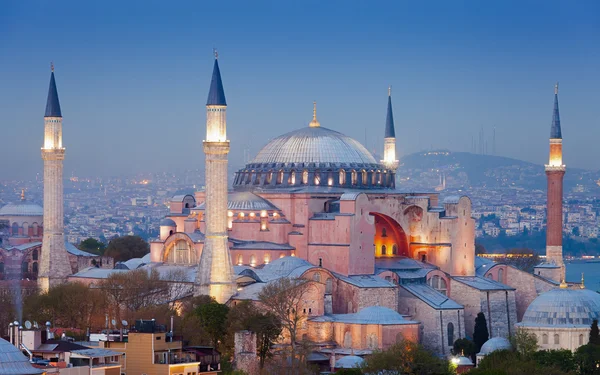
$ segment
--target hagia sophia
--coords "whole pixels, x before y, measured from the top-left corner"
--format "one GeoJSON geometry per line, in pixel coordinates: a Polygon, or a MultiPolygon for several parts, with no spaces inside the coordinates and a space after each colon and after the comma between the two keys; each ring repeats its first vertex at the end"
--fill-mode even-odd
{"type": "MultiPolygon", "coordinates": [[[[227,101],[218,61],[216,57],[207,102],[206,138],[202,144],[206,158],[205,189],[194,194],[172,197],[168,214],[160,223],[160,237],[150,241],[151,252],[142,259],[133,259],[115,268],[107,259],[94,258],[102,267],[91,266],[92,256],[65,245],[63,229],[62,164],[66,152],[62,144],[62,119],[55,79],[52,71],[45,119],[43,226],[40,206],[21,209],[29,215],[26,222],[8,218],[15,238],[8,249],[0,249],[0,261],[10,258],[10,253],[35,251],[37,281],[42,291],[67,280],[93,284],[115,272],[126,272],[130,269],[155,269],[162,274],[175,268],[185,270],[194,295],[207,294],[222,303],[234,304],[243,300],[257,301],[262,288],[278,278],[302,278],[309,281],[309,294],[302,309],[306,317],[296,340],[310,340],[320,354],[365,356],[374,350],[388,348],[402,338],[417,341],[440,356],[449,356],[455,340],[473,336],[476,314],[485,313],[490,339],[485,352],[509,345],[507,339],[519,328],[535,333],[541,349],[574,349],[587,343],[590,324],[600,316],[600,294],[585,288],[583,283],[566,282],[562,251],[562,183],[565,170],[562,160],[562,138],[556,86],[550,137],[550,158],[545,168],[548,179],[547,259],[531,273],[475,256],[475,222],[471,214],[471,200],[466,196],[450,196],[443,199],[436,192],[403,192],[396,190],[396,136],[391,90],[388,90],[386,120],[382,122],[384,136],[383,160],[377,160],[361,143],[320,123],[315,102],[310,125],[271,139],[248,164],[234,174],[232,188],[228,186],[227,160],[230,144],[227,135],[227,101]]],[[[20,210],[4,207],[0,215],[14,214],[20,210]]],[[[0,274],[7,271],[3,263],[0,274]]]]}

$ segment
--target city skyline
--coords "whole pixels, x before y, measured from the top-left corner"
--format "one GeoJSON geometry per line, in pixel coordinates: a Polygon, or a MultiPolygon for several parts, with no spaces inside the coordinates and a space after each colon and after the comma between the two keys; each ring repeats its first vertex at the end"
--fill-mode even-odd
{"type": "Polygon", "coordinates": [[[33,179],[42,168],[39,156],[41,122],[50,61],[55,61],[57,83],[64,106],[65,146],[69,155],[65,163],[65,174],[109,176],[146,172],[202,168],[203,110],[213,47],[218,47],[230,108],[231,165],[243,164],[246,155],[253,156],[271,137],[309,124],[313,100],[317,101],[321,126],[345,133],[382,155],[388,84],[392,84],[399,156],[435,147],[468,152],[483,126],[489,139],[495,126],[496,154],[543,164],[546,158],[554,82],[560,82],[566,165],[596,170],[598,127],[598,114],[593,105],[600,77],[594,68],[600,61],[599,48],[593,42],[600,34],[597,4],[588,1],[569,6],[554,2],[540,10],[534,3],[523,3],[515,13],[516,2],[476,7],[446,5],[434,2],[436,11],[409,4],[345,7],[335,3],[273,6],[236,4],[226,15],[207,17],[218,9],[215,5],[187,3],[174,7],[128,3],[114,13],[114,6],[69,3],[41,4],[26,8],[17,3],[8,4],[6,13],[0,16],[0,31],[7,38],[2,53],[13,57],[0,60],[0,76],[3,82],[0,98],[6,105],[5,120],[12,125],[5,130],[5,144],[0,152],[5,179],[33,179]],[[63,11],[70,15],[50,29],[41,19],[55,17],[63,11]]]}

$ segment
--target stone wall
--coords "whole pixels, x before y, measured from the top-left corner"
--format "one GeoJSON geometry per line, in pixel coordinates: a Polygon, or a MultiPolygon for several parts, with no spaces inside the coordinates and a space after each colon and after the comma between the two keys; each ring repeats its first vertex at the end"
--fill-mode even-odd
{"type": "Polygon", "coordinates": [[[234,367],[239,370],[243,371],[248,374],[253,374],[257,373],[258,367],[258,359],[256,351],[257,345],[257,338],[255,333],[250,331],[243,331],[235,332],[234,341],[234,367]]]}

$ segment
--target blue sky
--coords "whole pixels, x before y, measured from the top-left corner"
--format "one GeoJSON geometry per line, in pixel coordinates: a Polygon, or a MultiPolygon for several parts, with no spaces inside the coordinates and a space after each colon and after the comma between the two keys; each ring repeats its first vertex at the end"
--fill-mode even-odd
{"type": "Polygon", "coordinates": [[[246,150],[252,157],[270,138],[306,125],[311,119],[313,99],[317,101],[320,124],[364,141],[370,150],[381,152],[385,118],[387,86],[392,85],[399,155],[434,147],[467,152],[482,126],[491,149],[492,127],[496,127],[496,154],[542,163],[546,161],[555,80],[560,82],[560,104],[567,166],[598,169],[600,129],[600,1],[272,1],[97,1],[2,1],[0,16],[0,106],[4,123],[0,151],[0,179],[33,178],[43,165],[39,155],[43,134],[43,116],[49,78],[49,62],[53,60],[64,119],[64,144],[67,149],[66,172],[89,177],[203,167],[204,108],[212,70],[212,48],[217,46],[228,105],[228,133],[232,143],[231,164],[240,165],[246,150]]]}

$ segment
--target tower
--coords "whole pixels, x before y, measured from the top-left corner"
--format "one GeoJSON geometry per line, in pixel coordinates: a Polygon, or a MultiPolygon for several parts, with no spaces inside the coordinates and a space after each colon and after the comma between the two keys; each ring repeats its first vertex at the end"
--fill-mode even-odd
{"type": "Polygon", "coordinates": [[[45,125],[44,142],[41,153],[44,164],[43,222],[44,228],[38,276],[38,285],[41,290],[45,291],[54,286],[66,281],[66,279],[72,272],[65,244],[64,231],[63,179],[63,163],[65,152],[62,142],[62,117],[56,85],[53,65],[52,67],[44,121],[45,125]]]}
{"type": "Polygon", "coordinates": [[[213,297],[220,303],[224,303],[236,293],[236,285],[231,257],[228,245],[227,220],[228,186],[227,156],[230,148],[229,141],[226,136],[226,110],[227,106],[218,63],[218,56],[216,51],[212,78],[206,108],[207,112],[206,131],[206,140],[202,141],[205,155],[205,183],[206,191],[205,212],[206,230],[204,246],[201,255],[194,288],[194,295],[209,295],[213,297]]]}
{"type": "Polygon", "coordinates": [[[559,112],[558,99],[558,82],[555,86],[554,104],[549,144],[549,162],[545,167],[545,171],[547,178],[547,207],[546,260],[545,264],[536,267],[536,272],[541,275],[559,282],[564,281],[565,275],[565,266],[563,261],[562,248],[562,211],[563,189],[563,179],[566,167],[563,163],[562,158],[562,137],[559,112]]]}
{"type": "Polygon", "coordinates": [[[391,98],[391,85],[388,89],[388,101],[386,121],[384,136],[384,160],[381,161],[389,171],[390,170],[394,175],[399,165],[399,160],[396,159],[396,143],[394,122],[391,98]]]}

